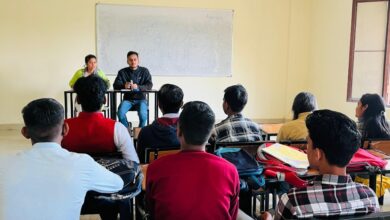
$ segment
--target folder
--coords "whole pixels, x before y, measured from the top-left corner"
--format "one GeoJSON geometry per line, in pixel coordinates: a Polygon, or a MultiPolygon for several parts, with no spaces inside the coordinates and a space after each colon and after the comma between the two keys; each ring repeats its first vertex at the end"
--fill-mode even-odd
{"type": "Polygon", "coordinates": [[[292,167],[299,169],[306,169],[309,167],[309,163],[306,154],[300,151],[288,146],[282,144],[276,143],[266,148],[262,148],[262,152],[266,153],[289,165],[292,167]]]}

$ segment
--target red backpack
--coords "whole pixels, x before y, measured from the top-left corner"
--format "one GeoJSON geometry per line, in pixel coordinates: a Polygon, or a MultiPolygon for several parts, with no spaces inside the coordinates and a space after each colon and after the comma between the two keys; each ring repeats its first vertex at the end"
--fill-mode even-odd
{"type": "Polygon", "coordinates": [[[347,172],[354,172],[363,170],[368,168],[369,167],[380,167],[378,168],[383,169],[387,166],[387,161],[380,158],[370,153],[366,150],[359,148],[357,152],[355,153],[347,167],[347,172]]]}
{"type": "MultiPolygon", "coordinates": [[[[281,161],[272,156],[267,154],[263,154],[261,150],[262,148],[271,146],[274,143],[267,143],[260,146],[259,147],[256,156],[256,160],[264,166],[264,170],[263,174],[267,177],[276,178],[280,181],[285,181],[294,186],[295,187],[303,187],[307,185],[307,181],[300,179],[297,174],[297,169],[294,168],[285,164],[281,161]]],[[[293,149],[298,150],[297,148],[292,147],[293,149]]]]}

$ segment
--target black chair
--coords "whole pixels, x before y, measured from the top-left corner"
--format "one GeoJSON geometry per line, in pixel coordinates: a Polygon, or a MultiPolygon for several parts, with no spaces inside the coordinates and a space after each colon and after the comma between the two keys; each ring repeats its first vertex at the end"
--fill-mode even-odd
{"type": "MultiPolygon", "coordinates": [[[[128,198],[124,199],[110,201],[102,199],[97,199],[94,197],[98,194],[96,192],[90,191],[86,195],[84,203],[81,210],[81,215],[92,214],[99,214],[103,220],[111,220],[117,219],[117,215],[120,214],[120,219],[122,220],[133,219],[133,200],[135,195],[139,194],[140,187],[135,187],[140,185],[141,181],[142,183],[143,176],[141,172],[139,172],[138,175],[134,176],[134,181],[129,185],[125,186],[130,188],[132,183],[134,185],[134,189],[138,188],[138,191],[128,198]]],[[[138,167],[137,163],[133,162],[123,162],[122,152],[115,152],[111,153],[88,153],[93,159],[99,163],[99,161],[105,161],[109,164],[115,163],[117,165],[108,165],[115,168],[111,172],[118,172],[114,170],[121,168],[119,167],[125,167],[124,164],[128,164],[135,165],[133,167],[138,167]]],[[[116,174],[120,175],[123,179],[122,175],[128,175],[126,173],[130,173],[130,169],[126,172],[122,168],[120,172],[116,174]]]]}
{"type": "Polygon", "coordinates": [[[167,155],[176,153],[180,151],[180,146],[176,146],[178,147],[160,148],[145,148],[145,163],[150,163],[159,158],[167,155]]]}

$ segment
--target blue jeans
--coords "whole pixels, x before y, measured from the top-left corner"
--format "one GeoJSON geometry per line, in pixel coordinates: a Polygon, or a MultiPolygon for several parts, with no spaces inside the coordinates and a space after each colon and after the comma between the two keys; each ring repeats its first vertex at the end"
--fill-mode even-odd
{"type": "Polygon", "coordinates": [[[146,126],[147,118],[148,117],[147,110],[148,108],[146,100],[130,100],[132,101],[127,100],[123,100],[121,104],[119,105],[118,112],[117,114],[120,122],[126,127],[130,126],[129,125],[127,119],[126,114],[133,106],[137,106],[137,104],[139,108],[137,110],[138,115],[139,119],[139,127],[143,127],[146,126]]]}

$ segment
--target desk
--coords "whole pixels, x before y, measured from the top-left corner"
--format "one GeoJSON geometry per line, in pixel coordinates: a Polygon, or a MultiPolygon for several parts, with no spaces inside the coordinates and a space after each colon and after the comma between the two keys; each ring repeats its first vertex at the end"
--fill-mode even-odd
{"type": "Polygon", "coordinates": [[[277,136],[278,133],[283,124],[283,123],[276,123],[272,124],[261,124],[260,127],[263,132],[265,135],[265,140],[270,140],[271,136],[277,136]]]}
{"type": "MultiPolygon", "coordinates": [[[[105,117],[108,117],[114,120],[118,119],[117,118],[117,111],[118,105],[122,100],[122,95],[125,93],[129,93],[132,91],[128,90],[108,90],[106,92],[105,117]],[[118,100],[118,96],[119,98],[119,103],[118,100]]],[[[76,97],[76,93],[72,90],[67,90],[69,91],[64,91],[64,102],[65,114],[65,118],[71,118],[75,117],[74,108],[74,102],[76,97]]],[[[153,94],[154,96],[154,119],[155,121],[158,117],[158,103],[157,90],[144,90],[146,91],[141,91],[146,94],[148,109],[149,111],[150,100],[149,94],[153,94]]],[[[148,125],[149,123],[149,112],[148,113],[148,125]]]]}

